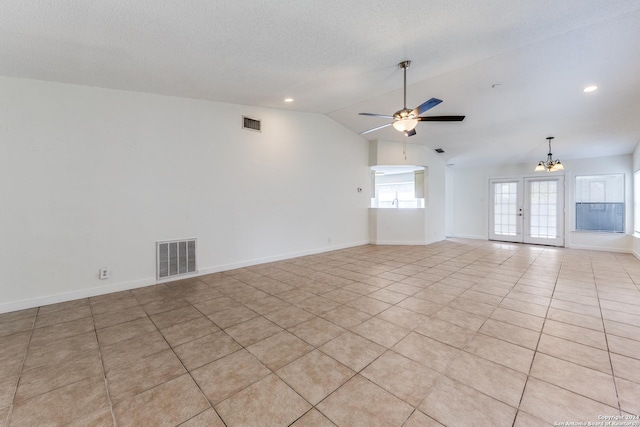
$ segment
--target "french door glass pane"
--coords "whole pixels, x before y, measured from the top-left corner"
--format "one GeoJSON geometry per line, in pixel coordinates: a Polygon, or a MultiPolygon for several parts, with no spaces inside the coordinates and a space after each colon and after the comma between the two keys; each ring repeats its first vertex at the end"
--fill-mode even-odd
{"type": "Polygon", "coordinates": [[[515,236],[517,231],[516,227],[517,197],[517,183],[494,183],[494,234],[506,236],[515,236]]]}
{"type": "Polygon", "coordinates": [[[557,199],[558,181],[535,181],[530,183],[531,187],[530,195],[530,223],[529,236],[537,238],[543,238],[554,239],[558,236],[557,223],[557,199]]]}

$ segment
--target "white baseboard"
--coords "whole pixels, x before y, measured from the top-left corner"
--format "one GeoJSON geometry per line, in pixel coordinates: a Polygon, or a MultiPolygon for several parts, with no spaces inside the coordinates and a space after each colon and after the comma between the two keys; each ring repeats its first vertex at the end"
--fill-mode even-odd
{"type": "Polygon", "coordinates": [[[629,249],[616,248],[612,248],[604,246],[600,246],[578,245],[566,245],[565,248],[584,250],[599,251],[604,252],[627,253],[633,253],[633,250],[629,249]]]}
{"type": "Polygon", "coordinates": [[[448,236],[446,237],[457,238],[469,239],[478,240],[488,240],[487,236],[471,235],[453,234],[455,235],[448,236]]]}
{"type": "Polygon", "coordinates": [[[443,240],[445,239],[436,239],[438,240],[422,241],[382,241],[378,240],[374,241],[370,241],[369,243],[375,245],[407,245],[422,246],[432,244],[443,240]]]}
{"type": "Polygon", "coordinates": [[[56,294],[24,300],[0,304],[0,313],[15,311],[75,300],[85,298],[143,287],[161,283],[165,283],[191,277],[195,277],[245,267],[310,255],[365,245],[369,243],[368,241],[361,241],[352,243],[321,248],[305,251],[278,255],[270,257],[257,258],[241,262],[221,265],[199,269],[196,274],[187,275],[160,280],[153,277],[92,288],[84,289],[56,294]]]}

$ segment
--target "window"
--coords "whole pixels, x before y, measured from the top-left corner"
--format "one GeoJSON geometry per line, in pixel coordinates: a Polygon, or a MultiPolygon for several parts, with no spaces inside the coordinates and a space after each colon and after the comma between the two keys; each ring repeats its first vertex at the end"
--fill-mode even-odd
{"type": "Polygon", "coordinates": [[[575,198],[576,208],[575,213],[576,217],[576,230],[583,231],[594,231],[624,233],[624,174],[606,175],[576,176],[576,185],[575,198]]]}
{"type": "Polygon", "coordinates": [[[424,167],[414,166],[373,166],[371,171],[373,176],[374,196],[372,200],[371,206],[377,208],[424,208],[424,167]]]}

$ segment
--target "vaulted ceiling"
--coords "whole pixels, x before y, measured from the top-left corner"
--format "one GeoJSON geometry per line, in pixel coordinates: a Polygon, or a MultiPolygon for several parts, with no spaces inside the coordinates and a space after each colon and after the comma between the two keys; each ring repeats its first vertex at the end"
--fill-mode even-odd
{"type": "MultiPolygon", "coordinates": [[[[424,115],[467,115],[462,123],[420,123],[408,142],[446,150],[441,157],[459,167],[488,163],[536,162],[546,157],[546,136],[555,136],[553,154],[562,159],[632,153],[640,137],[640,0],[461,0],[457,1],[301,0],[198,0],[182,2],[165,0],[104,0],[92,2],[77,0],[3,0],[0,4],[0,75],[326,114],[356,133],[387,123],[387,119],[359,116],[359,112],[391,114],[403,107],[402,72],[396,64],[409,58],[407,105],[413,107],[434,96],[445,101],[424,115]],[[583,87],[596,83],[598,91],[583,94],[583,87]],[[283,103],[285,97],[295,98],[293,103],[283,103]]],[[[362,136],[402,142],[403,135],[390,127],[362,136]]]]}

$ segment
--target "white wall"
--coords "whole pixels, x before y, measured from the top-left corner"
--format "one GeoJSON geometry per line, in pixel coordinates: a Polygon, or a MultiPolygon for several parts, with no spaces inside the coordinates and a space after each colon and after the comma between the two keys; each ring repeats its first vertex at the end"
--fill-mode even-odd
{"type": "MultiPolygon", "coordinates": [[[[632,215],[633,210],[632,191],[632,155],[622,155],[601,158],[581,159],[563,159],[565,182],[565,247],[631,252],[633,243],[630,236],[633,232],[632,215]],[[575,227],[574,195],[576,175],[602,174],[611,174],[614,173],[625,173],[625,209],[625,234],[581,232],[573,231],[575,227]]],[[[447,197],[453,199],[453,206],[448,202],[447,215],[449,219],[448,232],[453,237],[462,237],[484,239],[488,239],[488,207],[489,179],[494,178],[532,176],[544,174],[532,172],[536,162],[529,164],[475,168],[454,168],[449,171],[447,197]]]]}
{"type": "Polygon", "coordinates": [[[0,241],[0,312],[155,283],[155,241],[198,237],[199,272],[207,272],[354,245],[368,243],[367,210],[370,192],[357,193],[357,187],[368,188],[367,142],[325,116],[285,111],[20,79],[0,78],[0,183],[2,235],[0,241]],[[263,132],[241,130],[241,115],[262,119],[263,132]],[[102,281],[97,279],[98,268],[109,266],[112,278],[102,281]]]}
{"type": "MultiPolygon", "coordinates": [[[[634,172],[640,170],[640,142],[636,147],[633,153],[632,158],[632,169],[634,172]]],[[[633,253],[636,257],[640,259],[640,236],[633,234],[633,253]]]]}
{"type": "Polygon", "coordinates": [[[402,219],[396,221],[390,217],[399,209],[387,209],[387,212],[370,215],[370,219],[377,218],[379,226],[377,232],[373,229],[370,234],[372,243],[389,244],[427,244],[445,239],[445,162],[430,149],[422,145],[408,143],[406,149],[406,159],[403,153],[403,144],[379,140],[370,142],[369,157],[370,166],[383,165],[409,165],[424,166],[427,185],[425,193],[425,208],[417,210],[411,217],[411,221],[416,221],[416,215],[422,215],[424,227],[415,227],[413,235],[409,235],[407,227],[402,225],[402,219]],[[397,223],[397,230],[392,226],[397,223]]]}

